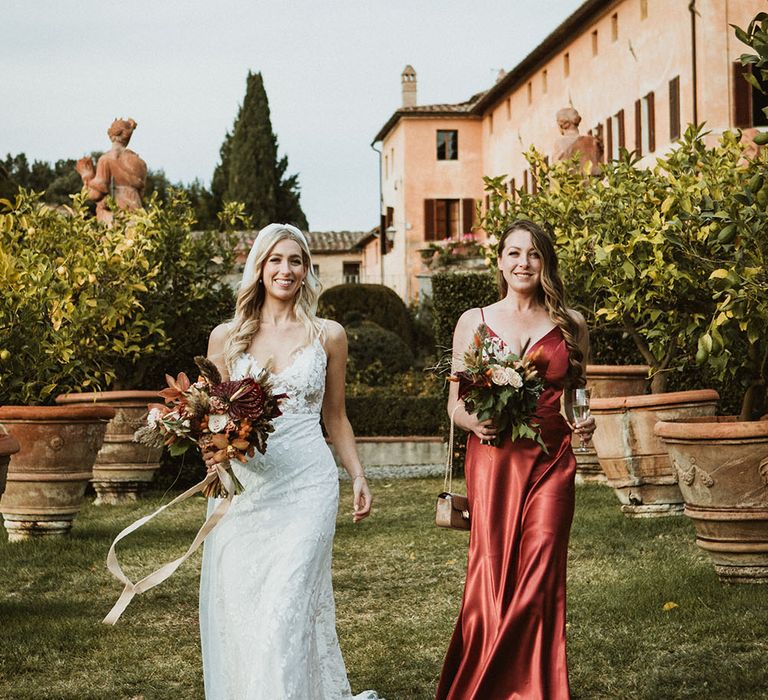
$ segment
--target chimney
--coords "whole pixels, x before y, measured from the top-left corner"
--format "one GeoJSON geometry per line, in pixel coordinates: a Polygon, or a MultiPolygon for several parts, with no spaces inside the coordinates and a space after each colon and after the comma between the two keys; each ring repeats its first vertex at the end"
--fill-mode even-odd
{"type": "Polygon", "coordinates": [[[417,89],[416,72],[411,65],[406,65],[401,75],[402,93],[402,107],[406,108],[416,106],[417,102],[417,89]]]}

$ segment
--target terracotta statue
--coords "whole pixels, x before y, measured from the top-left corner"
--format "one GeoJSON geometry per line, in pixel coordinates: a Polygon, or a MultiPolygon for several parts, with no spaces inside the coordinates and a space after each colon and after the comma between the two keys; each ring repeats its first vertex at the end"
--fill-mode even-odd
{"type": "Polygon", "coordinates": [[[580,166],[583,172],[588,160],[591,164],[590,174],[599,174],[603,151],[602,142],[595,136],[579,134],[580,115],[574,108],[568,107],[558,111],[556,117],[561,136],[556,141],[554,146],[553,161],[560,161],[569,159],[578,153],[580,166]]]}
{"type": "Polygon", "coordinates": [[[106,195],[111,195],[120,209],[132,209],[141,208],[142,204],[141,197],[145,187],[147,172],[147,165],[135,152],[126,148],[137,125],[133,119],[115,119],[107,133],[112,143],[112,148],[100,157],[95,167],[91,157],[83,157],[77,161],[76,169],[81,177],[90,199],[97,202],[96,213],[97,220],[110,224],[114,216],[107,206],[106,195]]]}

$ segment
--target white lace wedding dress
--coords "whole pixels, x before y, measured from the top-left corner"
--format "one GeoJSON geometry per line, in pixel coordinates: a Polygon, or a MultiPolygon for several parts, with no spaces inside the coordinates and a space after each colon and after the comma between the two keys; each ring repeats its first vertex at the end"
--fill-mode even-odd
{"type": "MultiPolygon", "coordinates": [[[[205,543],[200,587],[200,623],[206,700],[350,700],[352,696],[337,638],[331,575],[331,556],[338,502],[338,471],[318,424],[325,386],[326,355],[319,339],[296,353],[292,364],[273,378],[274,389],[289,394],[282,404],[283,415],[275,420],[275,432],[270,435],[266,455],[258,454],[246,464],[233,463],[244,490],[205,543]]],[[[230,370],[232,380],[259,373],[260,368],[253,357],[244,353],[230,370]]],[[[379,696],[370,690],[353,697],[360,700],[373,700],[379,696]]]]}

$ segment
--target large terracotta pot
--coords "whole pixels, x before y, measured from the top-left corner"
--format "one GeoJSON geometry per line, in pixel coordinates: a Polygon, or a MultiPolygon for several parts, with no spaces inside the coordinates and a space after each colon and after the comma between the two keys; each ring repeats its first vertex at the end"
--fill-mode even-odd
{"type": "Polygon", "coordinates": [[[665,444],[678,477],[680,488],[685,500],[685,514],[693,519],[697,534],[696,543],[711,555],[718,577],[727,582],[755,582],[768,583],[768,421],[739,422],[736,417],[709,417],[684,421],[656,423],[655,431],[665,444]]]}
{"type": "Polygon", "coordinates": [[[134,431],[144,423],[148,403],[162,401],[158,393],[151,391],[106,391],[60,396],[55,399],[59,405],[104,405],[113,407],[116,414],[107,427],[103,445],[96,458],[92,481],[97,495],[94,504],[99,505],[106,504],[113,505],[137,500],[138,496],[150,483],[159,467],[162,448],[151,448],[133,441],[134,431]]]}
{"type": "Polygon", "coordinates": [[[6,490],[0,501],[0,507],[11,542],[18,541],[36,536],[69,534],[74,519],[81,508],[86,485],[92,476],[93,463],[102,443],[107,423],[115,414],[114,409],[104,406],[29,407],[21,406],[1,406],[0,421],[11,430],[20,443],[20,449],[10,460],[6,490]]]}
{"type": "MultiPolygon", "coordinates": [[[[648,365],[587,365],[587,385],[591,390],[591,399],[641,394],[645,393],[648,388],[648,376],[650,369],[648,365]]],[[[600,465],[597,454],[591,442],[586,452],[574,451],[577,465],[576,472],[576,483],[606,483],[606,477],[600,465]]]]}
{"type": "Polygon", "coordinates": [[[4,426],[0,423],[0,496],[4,492],[6,484],[8,467],[11,455],[19,451],[20,448],[17,440],[11,435],[7,431],[4,426]]]}
{"type": "Polygon", "coordinates": [[[593,439],[601,467],[606,475],[608,484],[613,487],[625,514],[631,517],[651,517],[683,513],[683,500],[665,446],[654,434],[655,423],[660,420],[667,421],[714,415],[719,396],[713,389],[597,399],[591,401],[591,410],[599,424],[593,439]]]}
{"type": "Polygon", "coordinates": [[[587,365],[587,386],[591,388],[591,399],[639,395],[647,393],[649,386],[649,378],[650,367],[646,365],[587,365]]]}

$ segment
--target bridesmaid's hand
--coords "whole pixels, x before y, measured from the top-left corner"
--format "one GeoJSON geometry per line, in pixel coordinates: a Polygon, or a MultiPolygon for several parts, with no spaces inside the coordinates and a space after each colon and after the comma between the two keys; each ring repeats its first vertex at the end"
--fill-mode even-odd
{"type": "Polygon", "coordinates": [[[497,437],[498,430],[491,419],[483,421],[479,421],[473,414],[469,414],[466,429],[475,434],[480,440],[491,441],[497,437]]]}
{"type": "Polygon", "coordinates": [[[585,421],[577,421],[572,427],[573,431],[580,436],[581,439],[589,442],[596,428],[595,418],[590,415],[585,421]]]}
{"type": "Polygon", "coordinates": [[[365,518],[370,514],[372,503],[372,497],[365,476],[356,476],[353,480],[353,505],[354,509],[353,522],[356,523],[365,518]]]}

